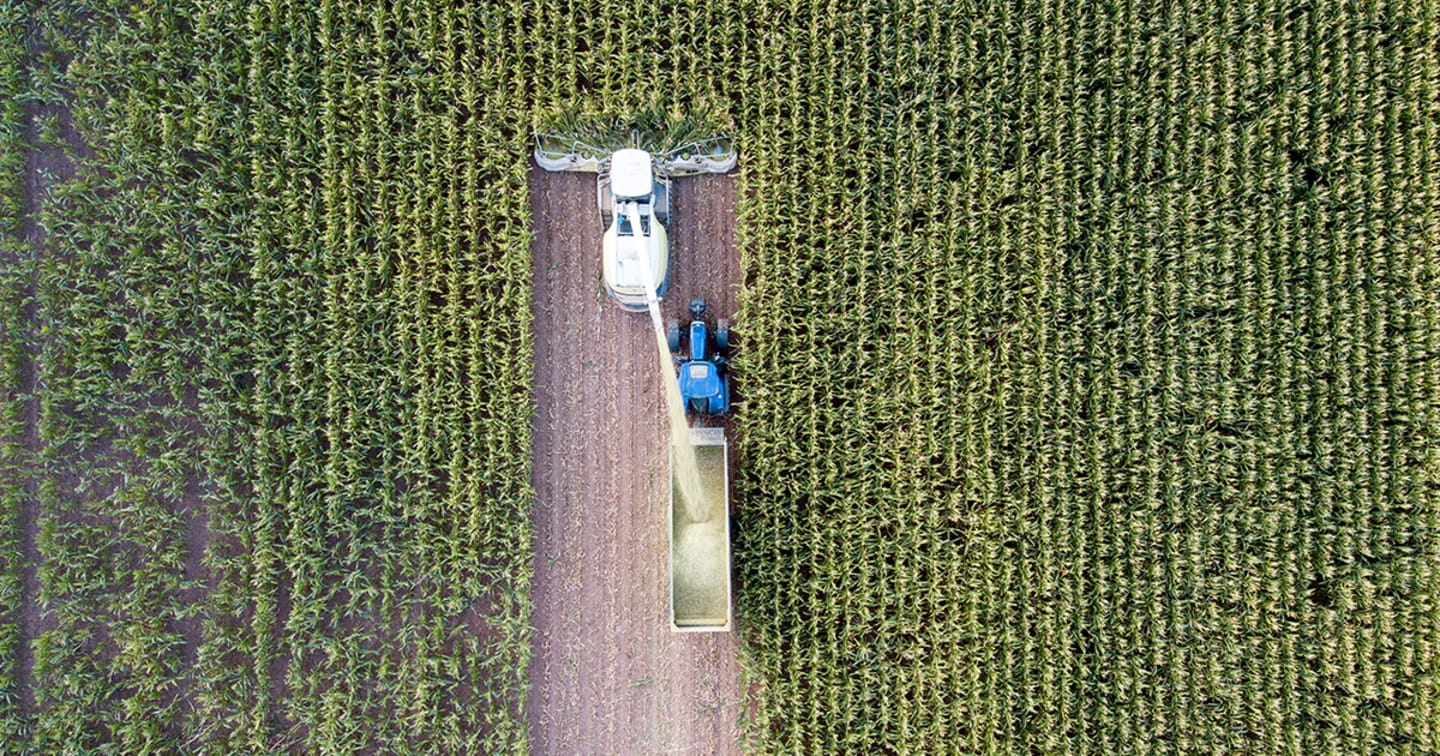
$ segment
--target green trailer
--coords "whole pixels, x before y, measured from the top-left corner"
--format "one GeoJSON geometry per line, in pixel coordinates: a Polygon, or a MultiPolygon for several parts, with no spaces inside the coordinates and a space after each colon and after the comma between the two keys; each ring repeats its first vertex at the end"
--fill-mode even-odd
{"type": "Polygon", "coordinates": [[[691,428],[689,433],[699,472],[704,501],[694,504],[686,501],[675,478],[673,452],[671,462],[670,527],[670,563],[671,629],[680,632],[721,632],[730,630],[732,609],[730,557],[728,451],[723,428],[691,428]]]}

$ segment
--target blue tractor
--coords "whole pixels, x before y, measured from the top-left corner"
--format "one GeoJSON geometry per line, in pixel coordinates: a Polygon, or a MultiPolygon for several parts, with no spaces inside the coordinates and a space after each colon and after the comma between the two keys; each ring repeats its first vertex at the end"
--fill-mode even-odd
{"type": "Polygon", "coordinates": [[[680,393],[686,408],[692,412],[704,414],[722,414],[730,411],[731,381],[727,368],[729,348],[729,328],[723,319],[719,321],[712,335],[705,320],[706,304],[704,299],[696,298],[689,303],[690,323],[683,331],[678,325],[672,325],[667,332],[668,347],[674,355],[680,393]],[[688,343],[682,353],[682,335],[688,343]]]}

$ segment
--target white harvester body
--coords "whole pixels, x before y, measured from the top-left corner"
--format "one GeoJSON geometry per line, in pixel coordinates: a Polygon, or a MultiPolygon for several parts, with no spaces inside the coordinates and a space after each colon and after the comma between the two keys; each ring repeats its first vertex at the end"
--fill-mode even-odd
{"type": "Polygon", "coordinates": [[[614,208],[602,241],[602,275],[607,294],[625,309],[637,311],[647,309],[648,291],[653,290],[662,298],[668,285],[668,241],[664,225],[656,217],[650,197],[636,198],[620,198],[617,191],[614,208]],[[647,287],[645,279],[648,275],[651,279],[647,287]]]}

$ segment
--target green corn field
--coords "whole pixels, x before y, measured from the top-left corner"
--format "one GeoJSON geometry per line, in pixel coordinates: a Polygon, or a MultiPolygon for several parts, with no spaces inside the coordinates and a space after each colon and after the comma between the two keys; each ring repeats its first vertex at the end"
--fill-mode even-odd
{"type": "Polygon", "coordinates": [[[745,749],[781,753],[1039,752],[1435,753],[1440,741],[1440,8],[1422,0],[1350,2],[770,2],[646,4],[245,0],[140,2],[0,0],[0,732],[7,752],[335,751],[494,753],[526,751],[531,633],[531,130],[560,108],[612,113],[689,103],[735,128],[742,288],[736,334],[735,600],[747,689],[745,749]]]}
{"type": "MultiPolygon", "coordinates": [[[[74,128],[53,122],[38,148],[57,153],[79,145],[74,178],[55,181],[39,212],[48,237],[32,273],[15,263],[13,277],[29,286],[40,444],[5,498],[13,521],[16,497],[34,502],[40,602],[48,613],[33,633],[32,703],[8,697],[3,720],[41,753],[77,748],[239,751],[364,749],[501,753],[525,742],[522,702],[528,656],[528,258],[521,137],[475,126],[503,121],[504,101],[482,110],[480,93],[506,88],[504,70],[478,75],[445,39],[474,37],[484,26],[453,11],[241,3],[69,9],[38,5],[24,11],[31,62],[22,86],[27,103],[69,105],[74,128]],[[424,55],[424,70],[393,67],[424,55]]],[[[23,356],[7,348],[7,376],[23,356]]]]}
{"type": "Polygon", "coordinates": [[[1184,3],[1168,8],[1060,3],[1018,9],[1003,3],[950,15],[911,6],[883,16],[814,16],[820,60],[801,58],[807,45],[776,44],[778,77],[819,91],[779,91],[740,120],[754,128],[745,181],[756,190],[742,211],[748,266],[743,550],[738,558],[755,675],[767,685],[757,729],[775,750],[1128,751],[1350,752],[1436,749],[1436,591],[1437,83],[1434,6],[1347,7],[1184,3]],[[789,167],[802,154],[822,165],[802,174],[789,167]]]}

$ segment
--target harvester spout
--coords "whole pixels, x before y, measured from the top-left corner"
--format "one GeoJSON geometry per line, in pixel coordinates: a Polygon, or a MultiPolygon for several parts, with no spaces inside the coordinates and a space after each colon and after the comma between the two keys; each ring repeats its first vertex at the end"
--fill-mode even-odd
{"type": "MultiPolygon", "coordinates": [[[[637,253],[644,283],[646,300],[653,328],[657,351],[659,371],[662,376],[671,432],[671,443],[674,460],[672,464],[672,477],[682,494],[682,500],[693,522],[702,522],[708,519],[705,507],[706,498],[702,489],[690,439],[690,432],[677,382],[672,371],[670,356],[650,259],[637,233],[637,253]]],[[[635,202],[624,202],[620,208],[634,228],[638,229],[640,220],[635,202]]]]}
{"type": "Polygon", "coordinates": [[[655,276],[648,249],[646,248],[645,239],[639,232],[642,227],[637,203],[633,201],[621,202],[625,217],[631,228],[636,230],[630,238],[634,241],[636,258],[639,262],[642,280],[646,283],[644,287],[646,302],[658,330],[662,335],[664,331],[658,307],[659,297],[654,284],[655,276]]]}

